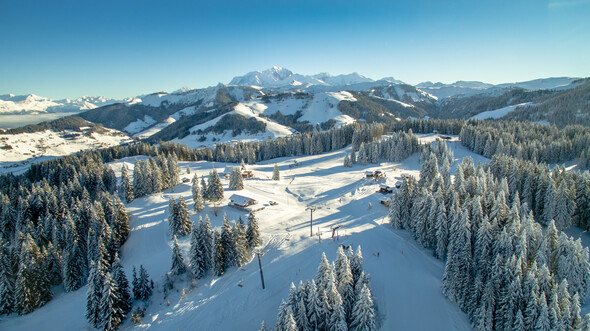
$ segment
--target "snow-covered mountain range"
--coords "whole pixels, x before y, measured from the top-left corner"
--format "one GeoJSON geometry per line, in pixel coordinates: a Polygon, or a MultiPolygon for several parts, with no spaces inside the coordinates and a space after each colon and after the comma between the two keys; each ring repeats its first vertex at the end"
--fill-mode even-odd
{"type": "MultiPolygon", "coordinates": [[[[3,119],[34,114],[61,115],[76,114],[85,120],[139,139],[183,142],[191,147],[210,146],[222,142],[241,140],[264,140],[312,130],[324,130],[357,121],[390,123],[403,118],[479,118],[511,116],[523,110],[523,104],[528,105],[527,111],[545,111],[543,107],[530,108],[531,105],[551,104],[553,98],[579,98],[588,94],[590,84],[587,80],[564,77],[541,79],[523,82],[494,85],[476,81],[460,81],[450,84],[426,82],[413,86],[391,77],[375,80],[356,73],[337,75],[322,73],[314,75],[304,75],[276,66],[262,71],[255,71],[233,78],[228,84],[196,89],[184,87],[171,93],[159,92],[118,100],[101,97],[84,97],[76,99],[53,100],[35,95],[16,96],[11,94],[0,96],[0,125],[3,119]]],[[[19,130],[8,130],[7,134],[39,132],[61,126],[33,125],[19,130]]],[[[584,118],[586,110],[582,108],[582,114],[575,115],[578,121],[584,118]]],[[[518,119],[528,119],[528,114],[517,115],[518,119]]],[[[543,114],[534,114],[535,119],[545,119],[543,114]]],[[[556,123],[550,117],[545,122],[556,123]]],[[[583,103],[571,102],[572,107],[583,103]]]]}
{"type": "Polygon", "coordinates": [[[374,80],[361,75],[357,73],[346,74],[333,76],[328,73],[321,73],[314,75],[303,75],[294,73],[287,69],[276,66],[263,71],[254,71],[241,76],[234,77],[228,85],[240,85],[259,86],[265,88],[292,87],[308,87],[312,85],[333,86],[343,86],[361,83],[373,82],[374,80]]]}
{"type": "Polygon", "coordinates": [[[49,113],[66,112],[70,112],[75,113],[115,103],[121,101],[100,96],[96,97],[89,96],[85,96],[75,99],[66,99],[56,100],[32,94],[26,95],[5,94],[0,96],[0,115],[13,114],[49,113]]]}

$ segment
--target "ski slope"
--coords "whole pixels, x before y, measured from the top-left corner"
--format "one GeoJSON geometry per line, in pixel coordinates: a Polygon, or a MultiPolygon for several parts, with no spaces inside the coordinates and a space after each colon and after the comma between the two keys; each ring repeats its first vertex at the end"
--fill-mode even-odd
{"type": "Polygon", "coordinates": [[[471,119],[479,120],[492,119],[496,119],[501,118],[514,110],[518,107],[523,107],[531,105],[531,104],[532,103],[528,102],[527,103],[523,103],[509,106],[489,111],[482,112],[471,117],[471,119]]]}
{"type": "MultiPolygon", "coordinates": [[[[314,278],[323,251],[333,261],[339,244],[361,246],[364,258],[364,268],[372,277],[371,284],[381,330],[470,330],[466,315],[442,295],[440,288],[445,263],[434,258],[431,250],[420,247],[407,231],[393,230],[387,223],[387,209],[378,202],[383,195],[376,193],[380,183],[394,184],[402,172],[418,176],[420,168],[417,153],[400,163],[386,163],[346,168],[342,166],[344,155],[351,151],[347,148],[326,154],[296,158],[286,157],[246,166],[257,178],[245,180],[245,189],[237,192],[227,191],[228,179],[222,178],[226,193],[216,216],[212,204],[199,214],[194,214],[190,183],[181,183],[174,189],[138,199],[126,205],[131,216],[131,234],[121,250],[121,261],[130,280],[132,267],[143,264],[156,283],[156,287],[142,324],[134,326],[128,318],[121,329],[188,330],[258,330],[263,319],[268,326],[274,325],[279,304],[288,294],[290,284],[314,278]],[[224,213],[231,220],[246,219],[246,212],[227,206],[228,198],[233,193],[252,197],[267,207],[257,213],[262,237],[263,265],[266,290],[261,289],[258,262],[254,259],[243,267],[230,269],[223,277],[210,276],[198,281],[197,287],[191,290],[187,284],[176,283],[176,289],[165,299],[161,289],[163,274],[170,269],[171,240],[168,236],[167,210],[169,197],[184,196],[191,211],[191,219],[197,222],[200,215],[208,214],[214,227],[222,225],[224,213]],[[385,171],[388,178],[380,182],[365,178],[364,171],[377,169],[385,171]],[[313,215],[314,236],[310,238],[309,213],[305,208],[312,205],[318,208],[313,215]],[[270,180],[275,162],[280,167],[281,181],[270,180]],[[340,225],[337,238],[332,239],[330,227],[340,225]],[[277,206],[270,206],[270,200],[278,202],[277,206]],[[293,166],[295,158],[300,166],[293,166]]],[[[1,330],[92,330],[84,318],[87,291],[85,286],[71,294],[56,290],[55,298],[45,306],[26,316],[1,317],[0,325],[1,330]]],[[[213,167],[221,173],[227,164],[206,162],[181,162],[181,179],[207,175],[213,167]],[[188,165],[192,174],[185,173],[188,165]]],[[[457,163],[465,156],[472,156],[476,162],[486,159],[470,152],[457,142],[451,141],[457,163]]],[[[111,163],[118,176],[124,162],[132,172],[134,158],[128,158],[111,163]]],[[[189,236],[179,239],[184,257],[188,260],[189,236]]],[[[421,135],[420,139],[426,143],[435,139],[435,135],[421,135]]]]}

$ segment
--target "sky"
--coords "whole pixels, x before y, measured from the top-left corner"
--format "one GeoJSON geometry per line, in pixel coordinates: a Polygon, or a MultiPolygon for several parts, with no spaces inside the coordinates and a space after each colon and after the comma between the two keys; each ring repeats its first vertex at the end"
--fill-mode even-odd
{"type": "Polygon", "coordinates": [[[235,76],[277,65],[301,74],[331,73],[340,74],[356,72],[374,79],[391,76],[411,84],[427,81],[450,83],[459,80],[477,80],[495,84],[558,76],[590,77],[590,0],[558,0],[404,1],[330,1],[285,0],[259,1],[160,1],[18,0],[0,0],[0,94],[35,94],[56,99],[77,97],[85,95],[121,98],[161,91],[172,91],[184,86],[200,88],[228,82],[235,76]]]}

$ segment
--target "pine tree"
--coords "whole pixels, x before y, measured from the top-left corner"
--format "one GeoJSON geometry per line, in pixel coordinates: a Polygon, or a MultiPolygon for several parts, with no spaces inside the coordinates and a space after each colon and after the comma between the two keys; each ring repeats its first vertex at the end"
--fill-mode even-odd
{"type": "Polygon", "coordinates": [[[275,164],[273,168],[273,172],[272,179],[273,180],[277,181],[280,180],[280,174],[279,169],[277,164],[275,164]]]}
{"type": "Polygon", "coordinates": [[[224,197],[224,193],[221,181],[218,174],[215,169],[210,172],[208,185],[207,186],[207,199],[212,202],[217,203],[221,201],[224,197]]]}
{"type": "Polygon", "coordinates": [[[246,228],[240,216],[237,222],[234,229],[232,229],[237,255],[236,254],[237,260],[237,265],[240,266],[244,265],[250,258],[250,251],[248,245],[246,234],[246,228]]]}
{"type": "Polygon", "coordinates": [[[139,279],[137,278],[137,274],[135,266],[133,266],[132,273],[132,288],[133,298],[138,301],[141,296],[141,293],[138,291],[140,290],[139,285],[139,279]]]}
{"type": "Polygon", "coordinates": [[[468,212],[462,212],[462,216],[458,218],[456,223],[452,225],[451,230],[452,236],[449,244],[449,248],[442,288],[443,293],[452,301],[457,303],[463,310],[465,308],[468,291],[471,280],[470,276],[472,271],[471,268],[472,263],[471,246],[470,222],[469,221],[468,212]]]}
{"type": "Polygon", "coordinates": [[[356,253],[355,252],[349,260],[350,262],[350,266],[353,277],[353,284],[356,284],[360,277],[363,270],[363,258],[360,244],[357,248],[356,253]]]}
{"type": "Polygon", "coordinates": [[[90,275],[89,273],[87,296],[86,311],[85,315],[88,322],[96,328],[100,328],[102,319],[103,317],[101,313],[101,305],[103,292],[103,288],[105,276],[103,268],[100,264],[99,260],[96,264],[93,260],[91,263],[90,275]]]}
{"type": "Polygon", "coordinates": [[[14,311],[15,307],[14,295],[15,291],[14,284],[14,277],[12,271],[12,265],[10,253],[9,249],[7,244],[3,242],[2,238],[0,236],[0,314],[9,314],[14,311]]]}
{"type": "Polygon", "coordinates": [[[174,236],[173,239],[173,247],[171,263],[171,268],[170,270],[172,275],[181,275],[187,272],[187,267],[185,263],[177,241],[176,236],[174,236]]]}
{"type": "Polygon", "coordinates": [[[192,186],[192,193],[194,204],[194,210],[195,212],[199,212],[203,210],[204,206],[202,194],[197,175],[195,172],[193,179],[192,186]]]}
{"type": "Polygon", "coordinates": [[[306,309],[309,326],[312,330],[318,330],[321,323],[320,318],[321,311],[320,313],[321,306],[320,297],[314,280],[312,280],[310,284],[309,291],[307,294],[307,302],[306,309]]]}
{"type": "Polygon", "coordinates": [[[150,283],[149,275],[143,265],[140,265],[139,274],[136,282],[133,286],[133,291],[136,300],[140,300],[147,301],[150,297],[152,293],[152,289],[150,283]]]}
{"type": "Polygon", "coordinates": [[[169,231],[169,235],[172,236],[176,235],[179,227],[178,224],[178,205],[174,198],[171,195],[169,198],[168,215],[169,231]]]}
{"type": "Polygon", "coordinates": [[[182,237],[187,235],[190,233],[191,225],[190,217],[186,203],[183,197],[181,196],[178,201],[177,206],[176,222],[177,230],[175,234],[182,237]]]}
{"type": "Polygon", "coordinates": [[[344,309],[342,300],[339,294],[335,289],[335,285],[333,279],[334,277],[332,272],[331,280],[328,286],[328,291],[326,292],[330,306],[331,310],[329,320],[329,331],[344,331],[348,330],[346,322],[346,315],[344,309]]]}
{"type": "Polygon", "coordinates": [[[303,297],[299,299],[297,309],[297,315],[295,316],[295,320],[297,328],[297,330],[309,330],[310,326],[308,318],[305,299],[303,297]]]}
{"type": "Polygon", "coordinates": [[[16,280],[15,291],[15,303],[19,314],[26,314],[31,312],[37,308],[42,306],[52,298],[52,294],[49,281],[46,276],[44,268],[44,256],[32,238],[30,234],[27,233],[22,242],[21,246],[18,271],[16,280]]]}
{"type": "Polygon", "coordinates": [[[173,191],[174,186],[176,186],[180,181],[180,169],[178,165],[178,160],[177,155],[173,152],[170,156],[169,154],[167,159],[168,163],[168,171],[169,171],[171,187],[173,191]]]}
{"type": "Polygon", "coordinates": [[[72,239],[73,240],[64,251],[64,255],[62,263],[63,272],[62,276],[65,290],[68,292],[74,291],[80,288],[86,281],[85,277],[86,261],[86,257],[84,256],[79,244],[78,240],[72,239]]]}
{"type": "Polygon", "coordinates": [[[351,158],[349,154],[346,154],[344,158],[343,165],[344,167],[351,168],[353,165],[351,158]]]}
{"type": "Polygon", "coordinates": [[[203,199],[205,200],[209,200],[209,195],[208,197],[209,192],[208,189],[207,184],[204,177],[201,177],[201,194],[203,199]]]}
{"type": "Polygon", "coordinates": [[[118,305],[120,301],[117,286],[110,273],[107,271],[104,277],[100,306],[100,325],[99,327],[105,330],[116,330],[120,325],[124,317],[124,314],[122,310],[118,305]]]}
{"type": "Polygon", "coordinates": [[[259,231],[257,218],[253,212],[250,212],[248,216],[248,222],[246,232],[247,245],[249,249],[253,249],[254,248],[260,244],[260,235],[259,231]]]}
{"type": "Polygon", "coordinates": [[[362,165],[366,165],[368,161],[367,153],[366,152],[366,148],[364,143],[361,143],[360,147],[358,151],[357,160],[358,163],[362,165]]]}
{"type": "Polygon", "coordinates": [[[581,325],[582,321],[580,315],[581,311],[579,297],[579,295],[580,294],[576,293],[572,296],[572,300],[570,314],[570,318],[569,325],[572,330],[577,330],[581,328],[581,325]]]}
{"type": "Polygon", "coordinates": [[[128,170],[126,165],[123,165],[122,170],[121,192],[121,196],[125,198],[125,199],[128,203],[134,200],[134,192],[133,185],[129,177],[128,170]]]}
{"type": "Polygon", "coordinates": [[[373,302],[369,288],[364,284],[359,298],[356,302],[352,311],[353,313],[352,315],[351,330],[365,331],[369,331],[376,330],[375,319],[375,314],[373,306],[373,302]]]}
{"type": "Polygon", "coordinates": [[[226,255],[224,251],[224,245],[223,245],[219,231],[215,230],[214,233],[214,259],[215,273],[218,277],[224,274],[226,269],[226,255]]]}
{"type": "Polygon", "coordinates": [[[203,264],[204,258],[203,253],[199,248],[200,231],[201,225],[203,221],[201,217],[199,217],[199,224],[193,223],[191,232],[190,245],[190,254],[189,258],[190,266],[193,276],[198,279],[204,277],[207,268],[203,264]]]}
{"type": "Polygon", "coordinates": [[[539,313],[538,318],[535,323],[535,330],[545,331],[549,331],[550,329],[550,324],[548,307],[547,306],[545,297],[545,293],[541,293],[540,297],[538,299],[538,309],[539,313]]]}
{"type": "Polygon", "coordinates": [[[555,207],[554,218],[557,229],[562,230],[568,227],[572,224],[572,216],[576,209],[576,205],[573,199],[570,199],[568,191],[566,182],[563,180],[559,183],[555,197],[555,207]]]}
{"type": "Polygon", "coordinates": [[[240,171],[238,167],[232,167],[231,169],[229,185],[229,189],[232,190],[242,190],[244,187],[243,178],[240,171]]]}
{"type": "Polygon", "coordinates": [[[321,261],[317,271],[315,282],[318,290],[325,290],[327,287],[331,270],[331,267],[326,257],[325,253],[322,253],[321,261]]]}
{"type": "Polygon", "coordinates": [[[338,283],[338,290],[340,294],[342,299],[342,303],[346,318],[347,323],[350,323],[352,320],[352,312],[355,301],[355,292],[354,287],[355,285],[349,263],[345,263],[342,270],[340,272],[338,283]]]}
{"type": "Polygon", "coordinates": [[[61,258],[51,242],[47,243],[46,255],[47,253],[44,269],[47,274],[47,279],[51,285],[58,285],[62,282],[61,265],[61,258]]]}
{"type": "Polygon", "coordinates": [[[113,229],[116,234],[116,243],[118,247],[122,246],[126,240],[128,236],[130,231],[129,222],[129,218],[126,211],[125,207],[121,201],[117,196],[113,196],[113,202],[115,210],[115,216],[113,229]]]}
{"type": "Polygon", "coordinates": [[[126,276],[117,254],[114,261],[111,274],[117,290],[117,296],[118,300],[116,305],[118,309],[122,310],[123,317],[131,311],[132,305],[131,296],[129,292],[129,284],[126,276]]]}

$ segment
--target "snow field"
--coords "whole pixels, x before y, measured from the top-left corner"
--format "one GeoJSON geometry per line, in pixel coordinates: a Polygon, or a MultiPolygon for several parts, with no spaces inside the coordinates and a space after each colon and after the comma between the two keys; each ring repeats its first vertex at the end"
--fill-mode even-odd
{"type": "Polygon", "coordinates": [[[50,158],[71,154],[82,150],[108,147],[131,141],[129,137],[115,130],[107,129],[103,134],[95,132],[88,135],[84,132],[69,131],[57,132],[46,130],[42,132],[28,133],[23,133],[16,135],[4,134],[0,134],[0,172],[22,172],[27,170],[31,163],[43,161],[50,158]],[[12,148],[2,148],[5,146],[11,146],[12,148]]]}
{"type": "Polygon", "coordinates": [[[483,112],[478,114],[471,117],[471,119],[481,120],[488,119],[496,119],[501,118],[516,109],[516,107],[523,107],[528,106],[533,104],[529,102],[525,103],[523,103],[509,106],[494,110],[488,111],[483,112]]]}

